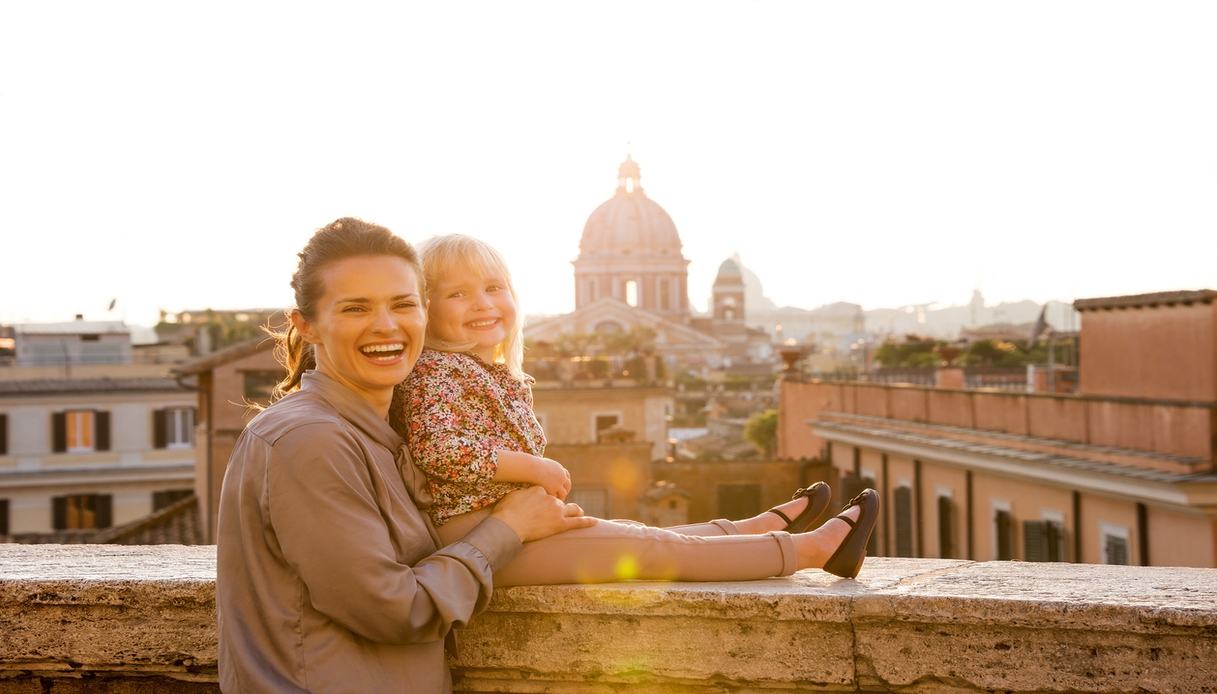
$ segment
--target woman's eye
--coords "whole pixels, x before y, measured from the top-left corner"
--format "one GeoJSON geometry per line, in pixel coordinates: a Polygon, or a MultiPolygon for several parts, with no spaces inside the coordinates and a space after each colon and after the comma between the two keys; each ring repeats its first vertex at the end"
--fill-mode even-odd
{"type": "Polygon", "coordinates": [[[395,308],[402,309],[412,309],[418,306],[418,303],[414,301],[403,301],[395,305],[395,308]]]}
{"type": "Polygon", "coordinates": [[[351,305],[353,306],[348,306],[344,308],[342,312],[347,313],[353,313],[360,312],[364,311],[364,307],[360,306],[355,306],[351,305]]]}

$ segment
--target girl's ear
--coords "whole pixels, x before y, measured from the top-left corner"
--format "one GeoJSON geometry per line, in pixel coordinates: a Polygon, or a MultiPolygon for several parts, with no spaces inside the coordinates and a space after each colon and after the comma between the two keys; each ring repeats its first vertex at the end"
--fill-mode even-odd
{"type": "Polygon", "coordinates": [[[290,314],[290,320],[297,331],[305,342],[311,344],[317,344],[320,340],[317,338],[316,333],[311,323],[305,317],[299,309],[293,309],[290,314]]]}

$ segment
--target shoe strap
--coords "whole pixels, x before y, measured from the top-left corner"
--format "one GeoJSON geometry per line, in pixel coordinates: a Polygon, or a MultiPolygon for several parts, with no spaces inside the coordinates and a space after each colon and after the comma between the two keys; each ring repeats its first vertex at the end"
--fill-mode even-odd
{"type": "Polygon", "coordinates": [[[788,527],[793,521],[786,514],[776,508],[768,509],[768,513],[772,513],[778,516],[785,521],[788,527]]]}
{"type": "Polygon", "coordinates": [[[856,527],[856,521],[848,516],[842,515],[838,515],[834,518],[842,520],[848,523],[852,527],[856,527]]]}

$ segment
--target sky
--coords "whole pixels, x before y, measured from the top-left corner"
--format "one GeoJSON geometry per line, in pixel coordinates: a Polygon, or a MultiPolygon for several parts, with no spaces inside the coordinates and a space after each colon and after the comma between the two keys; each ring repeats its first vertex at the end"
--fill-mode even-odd
{"type": "Polygon", "coordinates": [[[412,242],[453,231],[483,237],[508,257],[525,313],[558,313],[573,309],[573,266],[586,217],[615,190],[617,167],[629,150],[641,167],[643,188],[673,216],[683,242],[693,305],[704,308],[718,263],[735,252],[763,280],[765,293],[778,304],[808,307],[844,300],[872,308],[930,303],[961,304],[979,287],[988,301],[1056,300],[1217,286],[1217,2],[859,2],[251,3],[76,2],[0,3],[0,323],[69,320],[73,315],[151,325],[161,310],[290,306],[295,255],[316,228],[348,214],[384,224],[412,242]]]}

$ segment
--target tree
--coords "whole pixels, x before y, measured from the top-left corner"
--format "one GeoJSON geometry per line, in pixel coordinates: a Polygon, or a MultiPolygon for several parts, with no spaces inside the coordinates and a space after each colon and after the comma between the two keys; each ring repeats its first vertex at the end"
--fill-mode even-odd
{"type": "Polygon", "coordinates": [[[778,410],[770,408],[753,414],[748,420],[744,429],[744,436],[749,441],[767,458],[772,458],[776,447],[777,440],[778,410]]]}

